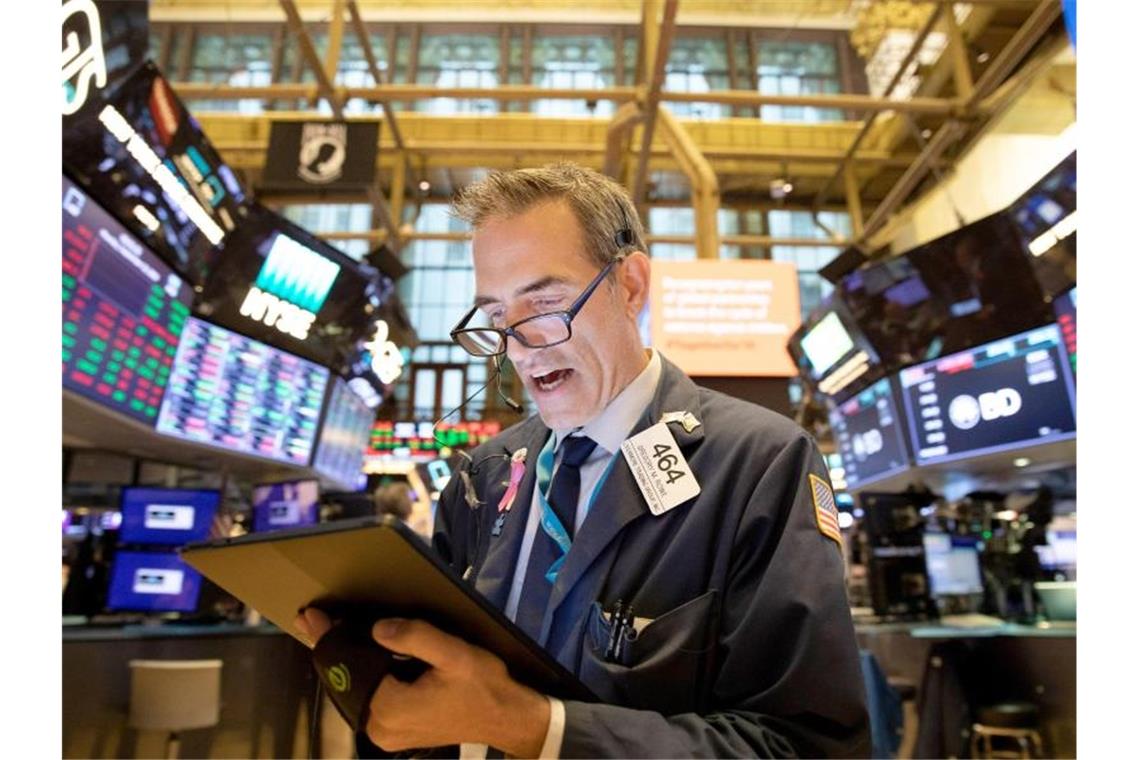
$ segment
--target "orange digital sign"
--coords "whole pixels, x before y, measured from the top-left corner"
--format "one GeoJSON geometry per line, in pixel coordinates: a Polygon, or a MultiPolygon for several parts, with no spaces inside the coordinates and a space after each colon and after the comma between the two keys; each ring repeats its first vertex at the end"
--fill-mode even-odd
{"type": "Polygon", "coordinates": [[[687,373],[696,376],[753,376],[790,377],[795,375],[795,367],[786,349],[786,342],[801,322],[797,271],[793,263],[761,260],[711,260],[707,261],[653,261],[652,266],[649,321],[652,345],[687,373]]]}

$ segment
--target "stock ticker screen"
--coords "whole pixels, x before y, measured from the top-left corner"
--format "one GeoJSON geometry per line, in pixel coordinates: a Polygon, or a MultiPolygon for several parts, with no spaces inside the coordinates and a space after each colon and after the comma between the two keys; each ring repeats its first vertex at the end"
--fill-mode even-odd
{"type": "Polygon", "coordinates": [[[906,405],[912,444],[918,464],[939,462],[1072,438],[1076,430],[1073,380],[1058,326],[1049,325],[903,370],[899,375],[906,405]]]}
{"type": "Polygon", "coordinates": [[[363,471],[364,451],[368,444],[375,414],[341,377],[335,377],[313,464],[315,470],[345,488],[357,490],[365,477],[363,471]]]}
{"type": "Polygon", "coordinates": [[[194,294],[189,286],[74,183],[64,176],[62,206],[63,387],[151,426],[155,422],[194,294]]]}
{"type": "Polygon", "coordinates": [[[262,343],[191,317],[185,326],[157,423],[158,432],[182,439],[302,466],[309,465],[329,371],[325,368],[262,343]]]}

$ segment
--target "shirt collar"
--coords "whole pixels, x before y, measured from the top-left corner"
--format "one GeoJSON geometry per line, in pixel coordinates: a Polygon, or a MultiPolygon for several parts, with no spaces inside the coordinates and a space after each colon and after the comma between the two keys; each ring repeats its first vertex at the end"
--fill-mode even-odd
{"type": "Polygon", "coordinates": [[[615,397],[599,415],[579,429],[555,430],[555,442],[556,448],[568,434],[580,432],[594,440],[600,448],[612,455],[616,453],[652,400],[662,373],[662,363],[659,354],[650,347],[650,356],[648,364],[634,380],[615,397]]]}

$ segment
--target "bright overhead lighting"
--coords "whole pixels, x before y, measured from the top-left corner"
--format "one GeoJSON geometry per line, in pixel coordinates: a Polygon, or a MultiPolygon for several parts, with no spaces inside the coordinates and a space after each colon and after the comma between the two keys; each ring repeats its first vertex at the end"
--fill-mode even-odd
{"type": "Polygon", "coordinates": [[[1020,457],[1013,460],[1014,467],[1022,468],[1028,466],[1032,461],[1028,458],[1024,457],[1020,457]]]}
{"type": "Polygon", "coordinates": [[[419,182],[419,189],[423,192],[429,192],[431,188],[431,183],[427,180],[423,180],[419,182]]]}

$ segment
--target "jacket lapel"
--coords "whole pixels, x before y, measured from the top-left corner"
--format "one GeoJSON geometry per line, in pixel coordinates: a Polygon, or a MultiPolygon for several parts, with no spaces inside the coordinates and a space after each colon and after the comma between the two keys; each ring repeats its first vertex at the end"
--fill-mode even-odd
{"type": "MultiPolygon", "coordinates": [[[[621,450],[615,454],[617,459],[579,531],[566,558],[566,563],[557,577],[543,623],[540,642],[545,642],[555,613],[577,583],[627,525],[644,516],[653,519],[621,450]]],[[[675,411],[688,411],[700,419],[698,387],[674,365],[662,356],[662,375],[652,401],[627,437],[631,438],[660,421],[663,414],[675,411]]],[[[704,437],[703,424],[687,432],[680,423],[670,423],[669,427],[683,454],[704,437]]]]}
{"type": "Polygon", "coordinates": [[[501,483],[509,478],[509,465],[506,461],[487,466],[492,476],[476,477],[481,486],[481,497],[488,500],[480,507],[481,513],[482,533],[487,550],[479,566],[474,587],[500,610],[505,607],[514,576],[532,498],[538,455],[549,432],[537,415],[523,423],[518,432],[511,440],[502,442],[507,456],[522,447],[527,447],[526,469],[511,510],[506,514],[500,536],[490,535],[498,515],[498,504],[507,487],[501,483]]]}

